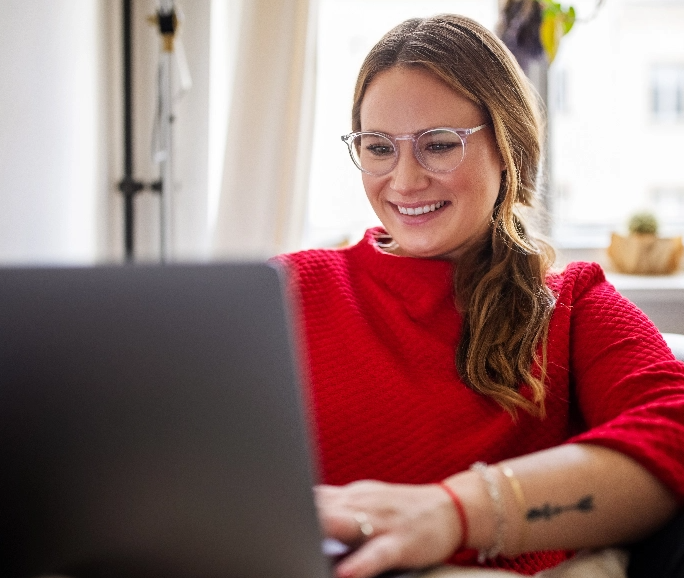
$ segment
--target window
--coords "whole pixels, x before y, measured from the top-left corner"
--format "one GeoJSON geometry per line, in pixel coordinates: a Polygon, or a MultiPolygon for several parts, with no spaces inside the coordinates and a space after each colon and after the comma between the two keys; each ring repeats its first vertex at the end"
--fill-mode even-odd
{"type": "Polygon", "coordinates": [[[556,115],[560,115],[569,114],[570,110],[568,99],[568,86],[567,70],[555,66],[550,72],[550,77],[549,86],[550,84],[549,97],[551,102],[550,107],[556,115]]]}
{"type": "Polygon", "coordinates": [[[684,186],[657,187],[652,190],[651,197],[653,209],[661,224],[661,230],[663,234],[681,234],[684,229],[684,186]]]}
{"type": "Polygon", "coordinates": [[[593,20],[578,23],[562,41],[558,55],[550,69],[549,144],[552,236],[558,247],[607,247],[611,231],[624,230],[631,214],[645,209],[661,215],[661,222],[672,232],[684,232],[684,221],[671,220],[671,206],[679,206],[676,192],[684,188],[684,123],[660,122],[666,119],[683,119],[684,73],[681,64],[652,64],[660,62],[684,62],[684,2],[614,0],[604,4],[593,20]]]}
{"type": "Polygon", "coordinates": [[[652,111],[655,119],[659,121],[667,121],[680,120],[684,119],[684,64],[657,64],[652,67],[651,75],[652,97],[652,111]]]}

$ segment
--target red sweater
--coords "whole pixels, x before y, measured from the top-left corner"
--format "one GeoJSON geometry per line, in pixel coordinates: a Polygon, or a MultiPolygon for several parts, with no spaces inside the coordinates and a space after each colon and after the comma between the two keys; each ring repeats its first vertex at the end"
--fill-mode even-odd
{"type": "MultiPolygon", "coordinates": [[[[651,321],[607,282],[598,264],[574,263],[562,273],[550,275],[547,283],[558,296],[549,331],[546,418],[541,420],[521,411],[517,422],[495,402],[472,391],[461,382],[453,362],[462,322],[453,300],[452,264],[446,261],[396,257],[378,249],[372,229],[358,245],[340,250],[310,250],[279,257],[289,268],[300,302],[302,335],[308,370],[309,396],[323,482],[342,485],[361,478],[400,483],[433,483],[469,467],[474,461],[495,462],[569,442],[588,442],[616,449],[633,457],[684,499],[684,364],[677,362],[651,321]]],[[[565,552],[527,553],[513,560],[498,558],[493,565],[529,574],[554,565],[567,557],[565,552]]],[[[476,563],[471,551],[456,558],[459,563],[476,563]]]]}

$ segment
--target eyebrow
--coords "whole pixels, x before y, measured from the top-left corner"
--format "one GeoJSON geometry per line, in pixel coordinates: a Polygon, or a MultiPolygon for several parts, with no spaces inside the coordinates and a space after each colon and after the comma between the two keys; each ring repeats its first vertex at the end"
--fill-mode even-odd
{"type": "Polygon", "coordinates": [[[470,127],[462,126],[453,126],[442,124],[420,129],[412,133],[407,133],[395,134],[382,130],[366,129],[355,132],[370,133],[376,133],[394,137],[394,138],[408,136],[415,136],[431,130],[446,129],[466,131],[486,125],[490,124],[490,121],[486,121],[476,124],[470,127]]]}

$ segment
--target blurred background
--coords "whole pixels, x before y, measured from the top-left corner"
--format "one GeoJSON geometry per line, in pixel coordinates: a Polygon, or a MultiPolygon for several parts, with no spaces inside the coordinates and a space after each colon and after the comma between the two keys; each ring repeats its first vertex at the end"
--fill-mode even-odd
{"type": "MultiPolygon", "coordinates": [[[[285,251],[350,243],[377,222],[366,201],[359,176],[339,136],[350,131],[350,109],[354,80],[363,57],[384,32],[408,17],[454,12],[470,16],[494,30],[505,2],[501,0],[188,0],[174,3],[179,22],[172,62],[172,177],[168,259],[177,261],[264,257],[285,251]],[[184,54],[192,85],[183,82],[184,54]]],[[[151,187],[160,177],[158,80],[162,41],[153,17],[161,5],[153,0],[130,1],[132,52],[132,177],[145,188],[131,196],[134,213],[131,246],[126,247],[122,181],[124,177],[123,0],[0,0],[0,264],[156,262],[161,258],[160,194],[151,187]]],[[[645,208],[658,216],[662,235],[681,235],[684,230],[684,0],[570,0],[577,18],[545,75],[549,141],[545,202],[549,215],[548,232],[561,251],[561,258],[602,258],[612,232],[623,230],[630,214],[645,208]]]]}

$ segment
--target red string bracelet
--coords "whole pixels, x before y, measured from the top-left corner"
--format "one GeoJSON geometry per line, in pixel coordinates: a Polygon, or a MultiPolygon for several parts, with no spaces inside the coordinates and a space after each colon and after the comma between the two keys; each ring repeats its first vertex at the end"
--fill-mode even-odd
{"type": "Polygon", "coordinates": [[[461,540],[458,546],[454,551],[457,552],[463,549],[467,545],[468,535],[468,526],[465,509],[460,498],[444,481],[438,483],[439,486],[449,495],[454,505],[459,517],[461,525],[461,540]]]}

